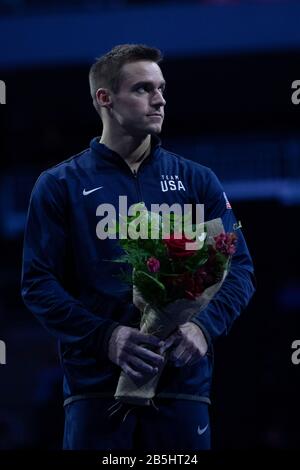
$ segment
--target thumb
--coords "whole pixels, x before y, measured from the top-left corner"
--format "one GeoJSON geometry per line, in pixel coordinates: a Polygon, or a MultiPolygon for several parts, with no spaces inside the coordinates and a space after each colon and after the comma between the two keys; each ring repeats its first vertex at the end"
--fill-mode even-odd
{"type": "Polygon", "coordinates": [[[153,335],[149,334],[143,333],[139,331],[137,337],[139,345],[140,344],[144,343],[145,344],[151,345],[157,347],[159,347],[159,345],[161,341],[159,338],[153,335]]]}
{"type": "Polygon", "coordinates": [[[161,351],[162,353],[166,351],[169,348],[174,345],[179,343],[180,339],[180,335],[177,330],[176,332],[171,335],[165,340],[164,344],[165,345],[161,347],[161,351]]]}

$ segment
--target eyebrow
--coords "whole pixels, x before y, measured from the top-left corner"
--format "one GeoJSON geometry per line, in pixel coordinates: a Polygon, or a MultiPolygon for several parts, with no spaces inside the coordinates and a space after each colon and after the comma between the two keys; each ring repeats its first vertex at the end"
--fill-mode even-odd
{"type": "MultiPolygon", "coordinates": [[[[132,85],[132,88],[134,88],[142,86],[146,86],[148,85],[153,86],[153,82],[149,81],[141,81],[139,82],[138,82],[132,85]]],[[[160,86],[164,86],[165,88],[166,84],[166,81],[164,80],[160,82],[160,86]]]]}

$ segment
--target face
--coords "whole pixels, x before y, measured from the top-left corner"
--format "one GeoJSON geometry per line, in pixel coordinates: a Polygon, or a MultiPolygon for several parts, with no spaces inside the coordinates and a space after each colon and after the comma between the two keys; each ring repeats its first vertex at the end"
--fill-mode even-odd
{"type": "Polygon", "coordinates": [[[121,70],[121,80],[119,90],[117,94],[112,93],[111,97],[112,101],[112,112],[113,120],[117,126],[119,126],[128,134],[136,136],[145,136],[153,133],[157,134],[161,132],[164,116],[164,107],[166,103],[163,94],[165,86],[165,82],[160,68],[155,62],[145,61],[137,61],[139,62],[128,63],[123,66],[121,70]]]}

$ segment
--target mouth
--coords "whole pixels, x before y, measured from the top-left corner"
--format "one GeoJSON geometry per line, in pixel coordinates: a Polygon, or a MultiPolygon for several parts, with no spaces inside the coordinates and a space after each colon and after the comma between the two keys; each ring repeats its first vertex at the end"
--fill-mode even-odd
{"type": "Polygon", "coordinates": [[[162,120],[163,116],[161,114],[157,113],[152,113],[154,114],[149,114],[148,117],[152,117],[161,118],[162,120]]]}

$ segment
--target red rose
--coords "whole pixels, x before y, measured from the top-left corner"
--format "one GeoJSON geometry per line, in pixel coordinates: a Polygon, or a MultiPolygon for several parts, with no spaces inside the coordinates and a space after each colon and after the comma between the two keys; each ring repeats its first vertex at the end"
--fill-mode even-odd
{"type": "Polygon", "coordinates": [[[168,238],[164,238],[163,241],[166,246],[167,247],[170,258],[186,258],[191,256],[195,254],[197,250],[186,249],[186,245],[192,243],[193,241],[189,239],[187,239],[184,235],[180,235],[181,238],[179,238],[175,239],[175,234],[171,234],[168,238]]]}

